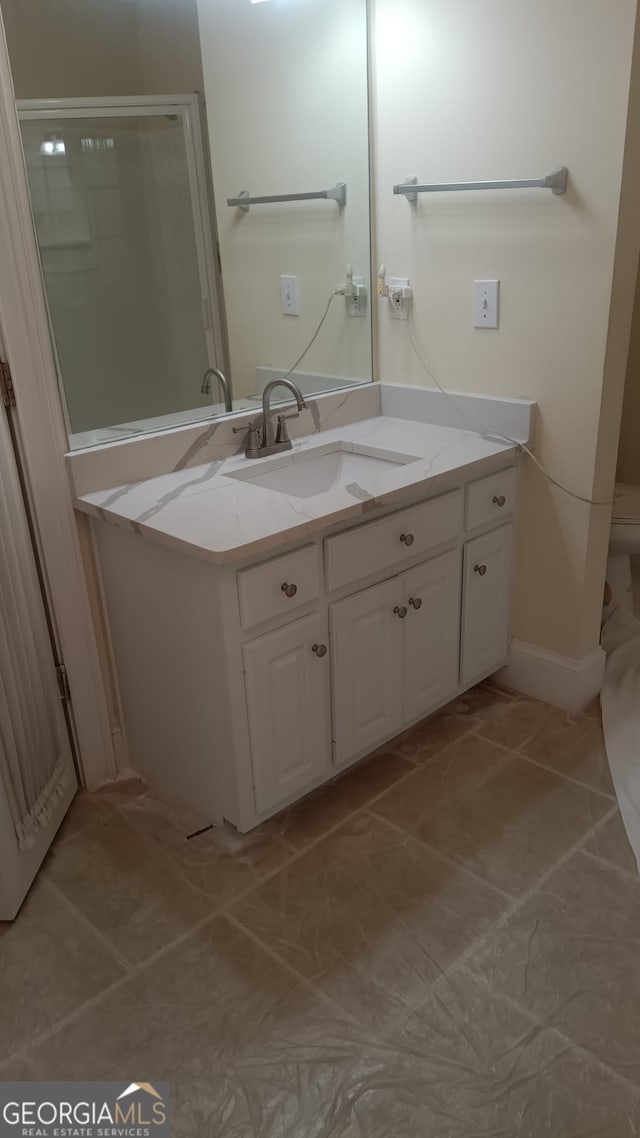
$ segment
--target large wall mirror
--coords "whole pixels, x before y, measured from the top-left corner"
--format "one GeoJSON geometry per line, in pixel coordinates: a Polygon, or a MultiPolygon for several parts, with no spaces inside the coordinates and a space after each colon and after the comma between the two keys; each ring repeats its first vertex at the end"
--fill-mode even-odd
{"type": "Polygon", "coordinates": [[[295,368],[292,376],[306,395],[372,379],[369,175],[367,0],[0,0],[14,83],[36,231],[71,448],[90,446],[256,406],[266,382],[295,368]]]}

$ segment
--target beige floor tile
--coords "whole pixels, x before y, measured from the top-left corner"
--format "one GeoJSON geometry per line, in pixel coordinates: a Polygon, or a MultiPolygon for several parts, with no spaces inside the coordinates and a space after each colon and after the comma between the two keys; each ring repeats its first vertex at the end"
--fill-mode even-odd
{"type": "Polygon", "coordinates": [[[597,830],[585,845],[584,849],[617,867],[638,877],[638,864],[630,844],[619,810],[613,816],[597,830]]]}
{"type": "Polygon", "coordinates": [[[351,1138],[403,1138],[443,1134],[437,1114],[422,1110],[418,1131],[412,1103],[404,1102],[404,1087],[400,1079],[389,1080],[389,1058],[372,1045],[351,1039],[352,1028],[336,1031],[331,1023],[314,1015],[317,1023],[317,1038],[300,1040],[292,1031],[283,1048],[255,1047],[247,1057],[222,1065],[208,1063],[206,1052],[183,1065],[177,1073],[174,1120],[182,1138],[351,1138]],[[405,1122],[401,1131],[386,1128],[392,1108],[399,1101],[405,1122]]]}
{"type": "Polygon", "coordinates": [[[39,1078],[61,1079],[127,1078],[134,1067],[149,1079],[173,1079],[175,1069],[189,1056],[205,1054],[209,1065],[230,1063],[235,1057],[279,1038],[285,1047],[289,1031],[305,1031],[312,1036],[328,1018],[341,1019],[337,1012],[327,1012],[318,997],[301,989],[300,983],[249,937],[223,917],[217,917],[112,991],[52,1038],[31,1050],[28,1057],[39,1078]]]}
{"type": "Polygon", "coordinates": [[[478,730],[487,717],[510,705],[511,699],[507,694],[482,684],[473,688],[428,719],[420,723],[394,740],[391,745],[396,752],[405,756],[415,763],[425,762],[445,747],[473,729],[478,730]]]}
{"type": "Polygon", "coordinates": [[[4,1063],[0,1063],[0,1082],[4,1083],[9,1082],[17,1082],[38,1081],[32,1064],[28,1057],[16,1055],[4,1063]]]}
{"type": "Polygon", "coordinates": [[[554,1032],[535,1027],[514,1005],[495,998],[483,983],[472,977],[466,969],[456,969],[437,984],[423,1005],[413,1012],[389,1040],[391,1047],[387,1088],[371,1113],[371,1126],[366,1133],[383,1135],[386,1114],[389,1135],[397,1133],[407,1114],[407,1103],[413,1103],[411,1119],[416,1136],[421,1133],[419,1124],[423,1110],[441,1116],[437,1135],[526,1135],[532,1138],[578,1135],[636,1135],[640,1127],[640,1099],[605,1070],[578,1053],[554,1032]],[[396,1094],[388,1093],[395,1082],[396,1094]]]}
{"type": "MultiPolygon", "coordinates": [[[[184,1138],[227,1136],[237,1138],[306,1138],[342,1132],[343,1125],[357,1114],[358,1102],[372,1080],[384,1086],[385,1060],[368,1037],[310,990],[294,986],[262,1001],[258,1015],[252,1007],[248,1015],[236,1016],[232,1035],[215,1015],[196,1025],[197,1045],[184,1053],[176,1052],[174,1065],[168,1070],[161,1060],[158,1067],[171,1078],[173,1094],[172,1116],[175,1133],[184,1138]],[[219,1045],[222,1034],[226,1046],[219,1045]]],[[[119,1064],[110,1074],[129,1078],[129,1065],[119,1064]]],[[[152,1051],[137,1056],[136,1063],[153,1063],[152,1051]]]]}
{"type": "Polygon", "coordinates": [[[638,968],[638,946],[640,942],[640,882],[580,852],[552,873],[541,892],[534,894],[469,961],[470,968],[485,979],[495,993],[508,996],[546,1024],[553,1026],[619,1073],[640,1086],[640,972],[638,968]]]}
{"type": "Polygon", "coordinates": [[[497,708],[484,720],[477,733],[488,740],[511,750],[520,751],[548,768],[573,778],[585,785],[613,796],[614,792],[607,759],[602,730],[599,703],[594,703],[582,714],[572,714],[539,702],[522,698],[509,705],[497,708]]]}
{"type": "Polygon", "coordinates": [[[414,840],[368,815],[359,815],[246,897],[232,911],[239,921],[362,1023],[378,1030],[421,1000],[432,981],[489,928],[503,910],[506,901],[456,867],[443,862],[414,840]]]}
{"type": "Polygon", "coordinates": [[[60,841],[73,836],[90,827],[105,822],[109,817],[109,809],[96,794],[80,791],[74,799],[56,835],[56,841],[60,841]]]}
{"type": "Polygon", "coordinates": [[[130,963],[140,963],[214,912],[210,898],[189,884],[181,870],[148,839],[138,833],[114,812],[108,820],[54,846],[45,864],[44,873],[130,963]]]}
{"type": "Polygon", "coordinates": [[[14,923],[0,923],[0,1062],[40,1033],[53,1027],[56,1023],[123,975],[124,969],[81,920],[77,919],[54,892],[41,882],[36,882],[14,923]]]}
{"type": "Polygon", "coordinates": [[[476,732],[491,742],[510,750],[520,750],[541,727],[549,710],[548,706],[537,701],[521,698],[493,708],[476,732]]]}
{"type": "Polygon", "coordinates": [[[188,839],[188,835],[207,825],[206,820],[174,805],[170,805],[148,792],[121,800],[118,810],[134,829],[151,840],[162,854],[169,856],[186,881],[209,895],[217,908],[253,885],[292,856],[291,848],[279,834],[276,822],[268,822],[247,834],[240,834],[231,826],[223,825],[188,839]]]}
{"type": "MultiPolygon", "coordinates": [[[[198,1043],[172,1071],[174,1128],[181,1138],[255,1135],[266,1138],[305,1138],[333,1133],[332,1124],[344,1114],[351,1115],[352,1099],[356,1104],[363,1089],[372,1078],[384,1079],[384,1065],[367,1036],[309,990],[293,986],[260,1008],[260,1014],[237,1018],[232,1040],[222,1028],[228,1042],[224,1049],[219,1044],[220,1027],[215,1016],[197,1027],[198,1043]]],[[[127,1067],[120,1067],[124,1077],[128,1077],[127,1067]]]]}
{"type": "Polygon", "coordinates": [[[492,997],[484,986],[464,972],[437,984],[433,994],[386,1039],[371,1039],[314,1000],[313,994],[292,988],[258,1020],[253,1020],[223,1058],[218,1047],[201,1036],[199,1048],[171,1069],[174,1127],[182,1138],[359,1138],[476,1138],[480,1135],[529,1138],[632,1138],[640,1127],[640,1101],[635,1093],[551,1031],[535,1028],[513,1006],[492,997]]]}
{"type": "Polygon", "coordinates": [[[523,753],[551,769],[571,777],[585,785],[615,797],[604,741],[600,717],[588,715],[572,715],[556,708],[548,707],[536,730],[522,748],[523,753]]]}
{"type": "Polygon", "coordinates": [[[575,843],[589,834],[594,824],[611,808],[608,800],[546,770],[507,753],[474,736],[467,736],[435,757],[406,782],[391,790],[373,805],[373,812],[410,832],[514,897],[526,892],[575,843]]]}
{"type": "Polygon", "coordinates": [[[395,783],[413,769],[413,764],[391,750],[384,750],[360,764],[327,786],[319,788],[300,803],[281,814],[273,820],[274,827],[295,850],[301,850],[395,783]]]}

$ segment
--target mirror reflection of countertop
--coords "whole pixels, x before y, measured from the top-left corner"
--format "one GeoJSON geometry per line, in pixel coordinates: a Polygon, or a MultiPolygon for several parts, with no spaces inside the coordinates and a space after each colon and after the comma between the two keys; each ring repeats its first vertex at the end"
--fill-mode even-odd
{"type": "MultiPolygon", "coordinates": [[[[530,440],[534,405],[528,401],[482,399],[482,418],[476,431],[416,419],[416,410],[426,414],[438,404],[433,392],[379,384],[382,410],[396,409],[396,415],[380,414],[295,438],[292,451],[259,461],[247,460],[242,453],[75,497],[77,509],[163,544],[217,564],[235,562],[272,550],[348,521],[353,522],[451,488],[463,480],[482,476],[514,462],[519,446],[491,434],[491,427],[525,443],[530,440]],[[315,494],[309,460],[320,474],[321,490],[315,494]],[[504,425],[505,402],[513,422],[511,429],[504,425]],[[263,476],[279,470],[275,478],[263,476]]],[[[462,396],[469,423],[483,397],[462,396]]],[[[314,415],[303,411],[298,429],[314,431],[314,415]]]]}

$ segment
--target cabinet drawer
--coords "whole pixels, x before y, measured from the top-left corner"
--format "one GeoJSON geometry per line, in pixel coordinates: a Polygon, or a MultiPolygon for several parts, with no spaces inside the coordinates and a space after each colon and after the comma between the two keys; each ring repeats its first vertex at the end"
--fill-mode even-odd
{"type": "Polygon", "coordinates": [[[241,626],[245,630],[274,617],[287,613],[317,598],[319,594],[320,579],[318,547],[308,546],[291,553],[238,572],[238,586],[241,626]]]}
{"type": "Polygon", "coordinates": [[[412,558],[456,537],[462,531],[463,517],[463,491],[458,489],[412,508],[396,512],[382,519],[325,539],[325,562],[327,589],[332,591],[377,572],[403,563],[412,558]]]}
{"type": "Polygon", "coordinates": [[[515,506],[517,482],[516,468],[513,467],[472,483],[467,487],[466,502],[466,529],[471,530],[494,521],[498,522],[513,512],[515,506]]]}

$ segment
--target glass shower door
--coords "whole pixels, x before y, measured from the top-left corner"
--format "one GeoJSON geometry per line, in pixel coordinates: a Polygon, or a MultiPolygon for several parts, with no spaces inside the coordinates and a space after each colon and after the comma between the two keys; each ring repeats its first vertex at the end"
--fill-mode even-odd
{"type": "Polygon", "coordinates": [[[206,189],[193,143],[195,101],[159,103],[157,99],[136,106],[122,99],[107,105],[21,104],[19,110],[32,207],[72,447],[115,438],[120,434],[154,429],[198,416],[198,408],[211,407],[211,399],[199,391],[203,374],[208,366],[224,366],[213,317],[216,308],[215,283],[207,219],[206,189]]]}

